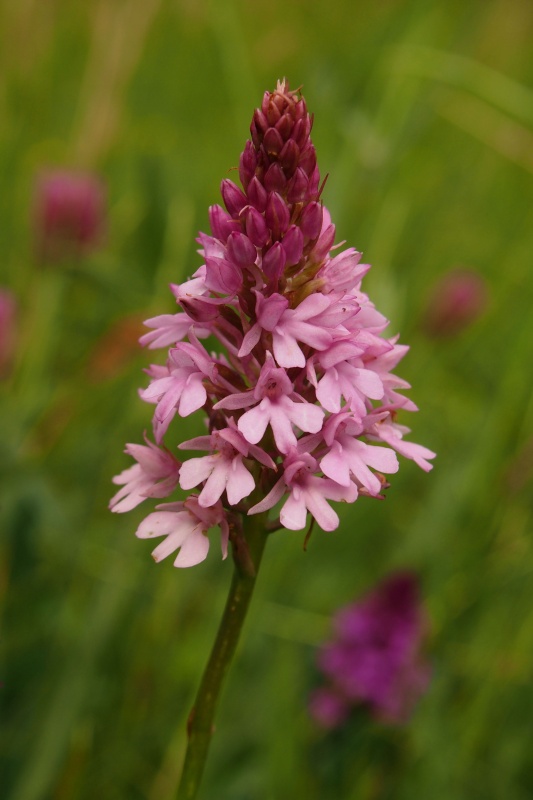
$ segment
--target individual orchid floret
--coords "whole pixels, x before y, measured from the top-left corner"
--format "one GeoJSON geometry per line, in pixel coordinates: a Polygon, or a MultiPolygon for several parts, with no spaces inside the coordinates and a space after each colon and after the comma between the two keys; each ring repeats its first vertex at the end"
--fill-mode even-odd
{"type": "Polygon", "coordinates": [[[132,444],[126,444],[125,452],[138,462],[112,479],[114,483],[123,486],[111,500],[109,506],[112,511],[121,513],[131,510],[147,498],[161,498],[169,496],[174,490],[178,484],[180,463],[169,451],[152,443],[145,437],[146,445],[132,444]]]}
{"type": "Polygon", "coordinates": [[[205,282],[206,278],[206,267],[204,263],[196,272],[192,278],[181,284],[170,284],[170,288],[176,300],[191,320],[197,323],[209,324],[219,317],[221,306],[226,303],[226,298],[211,297],[205,282]]]}
{"type": "MultiPolygon", "coordinates": [[[[193,324],[193,320],[185,313],[181,312],[174,314],[164,314],[145,320],[144,325],[152,330],[140,337],[139,342],[142,346],[146,346],[150,349],[155,349],[174,345],[183,340],[187,335],[193,324]]],[[[208,328],[195,326],[195,335],[199,338],[204,338],[208,336],[210,332],[208,328]]]]}
{"type": "Polygon", "coordinates": [[[368,437],[375,440],[379,440],[395,450],[403,456],[414,461],[420,468],[427,472],[433,469],[433,465],[428,461],[436,457],[435,453],[429,449],[416,443],[404,441],[403,435],[410,433],[410,429],[393,421],[390,416],[384,420],[378,420],[375,425],[369,428],[367,432],[368,437]]]}
{"type": "Polygon", "coordinates": [[[242,270],[232,261],[224,257],[212,256],[206,257],[205,285],[211,291],[233,297],[242,286],[242,270]]]}
{"type": "Polygon", "coordinates": [[[177,410],[180,416],[185,417],[202,407],[206,401],[207,395],[203,382],[206,377],[214,379],[216,366],[203,347],[197,341],[195,344],[187,343],[180,343],[174,348],[170,350],[167,364],[168,374],[153,381],[148,388],[140,392],[142,399],[157,404],[154,420],[154,431],[156,440],[159,444],[177,410]]]}
{"type": "Polygon", "coordinates": [[[379,337],[387,327],[389,323],[388,319],[378,311],[365,293],[359,290],[354,289],[349,292],[347,296],[358,303],[360,311],[356,319],[353,320],[351,325],[347,325],[353,333],[359,336],[362,330],[367,334],[371,333],[379,337]]]}
{"type": "Polygon", "coordinates": [[[367,400],[380,400],[384,394],[383,384],[379,375],[371,369],[367,369],[360,357],[364,352],[356,340],[336,342],[329,350],[318,353],[314,358],[323,371],[322,377],[317,381],[314,375],[314,369],[309,364],[309,375],[311,380],[316,386],[316,396],[323,407],[328,411],[335,413],[340,412],[343,398],[353,411],[361,418],[366,415],[368,409],[367,400]]]}
{"type": "Polygon", "coordinates": [[[278,365],[285,368],[298,367],[306,367],[306,357],[297,342],[302,342],[317,350],[325,350],[333,341],[331,333],[317,324],[316,318],[333,303],[325,295],[315,294],[304,299],[296,309],[291,309],[287,298],[276,293],[265,299],[257,292],[256,307],[257,321],[245,336],[239,354],[241,356],[249,354],[260,339],[261,329],[272,333],[272,344],[274,356],[278,365]]]}
{"type": "Polygon", "coordinates": [[[348,486],[341,486],[335,481],[315,475],[318,470],[318,462],[308,453],[299,453],[292,449],[283,462],[283,474],[266,497],[249,510],[249,514],[259,513],[269,509],[279,502],[288,490],[289,495],[280,512],[280,521],[283,526],[291,530],[300,530],[306,527],[308,510],[324,531],[334,531],[339,525],[339,517],[326,500],[354,502],[358,494],[357,487],[350,481],[348,486]]]}
{"type": "Polygon", "coordinates": [[[357,327],[355,319],[360,313],[361,307],[355,298],[347,294],[341,292],[337,292],[326,295],[318,294],[318,298],[326,296],[329,301],[329,304],[323,303],[323,310],[313,318],[313,323],[330,332],[334,341],[345,341],[349,338],[358,338],[361,332],[357,327]],[[355,330],[355,335],[351,332],[355,330]]]}
{"type": "Polygon", "coordinates": [[[349,248],[337,255],[333,258],[326,261],[317,274],[317,280],[322,282],[323,290],[327,292],[332,291],[349,291],[355,288],[359,288],[362,280],[370,268],[370,264],[359,264],[362,254],[353,248],[349,248]]]}
{"type": "Polygon", "coordinates": [[[189,490],[206,482],[198,498],[199,505],[203,507],[213,506],[220,498],[225,490],[229,505],[234,506],[251,493],[255,487],[255,480],[248,468],[243,464],[243,458],[251,457],[263,465],[275,470],[275,464],[267,453],[257,446],[249,443],[239,431],[233,427],[220,430],[216,430],[209,436],[202,436],[179,444],[179,449],[212,450],[212,455],[186,460],[182,466],[180,474],[180,485],[182,489],[189,490]]]}
{"type": "Polygon", "coordinates": [[[282,453],[287,453],[297,442],[293,424],[303,431],[315,433],[320,430],[325,412],[317,406],[303,400],[296,402],[298,396],[294,391],[294,387],[285,370],[274,366],[273,358],[269,356],[266,360],[254,389],[244,393],[230,395],[215,405],[214,409],[236,409],[254,406],[239,419],[238,428],[250,444],[258,444],[270,424],[277,448],[282,453]]]}
{"type": "Polygon", "coordinates": [[[175,567],[189,567],[197,564],[206,559],[209,548],[208,530],[217,525],[221,528],[221,543],[223,560],[226,558],[229,535],[229,527],[222,504],[218,503],[208,508],[200,507],[197,496],[191,495],[188,499],[182,502],[167,503],[156,506],[157,511],[149,515],[139,526],[136,532],[138,538],[150,538],[167,537],[152,551],[152,556],[157,563],[179,549],[179,553],[173,562],[175,567]]]}
{"type": "Polygon", "coordinates": [[[384,389],[383,399],[386,404],[392,406],[401,407],[405,410],[412,411],[418,411],[417,406],[408,398],[397,393],[397,388],[402,390],[411,388],[409,383],[391,372],[408,351],[409,347],[405,345],[401,345],[397,344],[397,336],[389,341],[390,345],[389,349],[378,354],[366,363],[381,379],[384,389]]]}
{"type": "Polygon", "coordinates": [[[242,230],[239,221],[235,220],[219,205],[213,205],[209,207],[209,217],[211,229],[214,237],[224,243],[226,243],[228,237],[231,232],[242,230]]]}
{"type": "Polygon", "coordinates": [[[387,447],[382,447],[371,445],[358,438],[362,432],[361,426],[347,412],[342,412],[329,418],[324,431],[324,438],[329,446],[329,451],[320,461],[320,467],[325,475],[343,486],[349,486],[353,478],[370,496],[379,496],[383,486],[383,481],[371,470],[377,470],[381,473],[391,474],[397,472],[399,468],[398,460],[394,452],[387,447]]]}

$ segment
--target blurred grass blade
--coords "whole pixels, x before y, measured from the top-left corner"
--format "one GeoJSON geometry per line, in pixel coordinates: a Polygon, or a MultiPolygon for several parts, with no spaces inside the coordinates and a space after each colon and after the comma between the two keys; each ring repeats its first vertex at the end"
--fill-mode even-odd
{"type": "Polygon", "coordinates": [[[503,74],[471,58],[453,53],[426,47],[409,46],[397,48],[396,68],[420,77],[438,81],[466,90],[498,108],[503,112],[526,124],[533,128],[533,91],[503,74]]]}

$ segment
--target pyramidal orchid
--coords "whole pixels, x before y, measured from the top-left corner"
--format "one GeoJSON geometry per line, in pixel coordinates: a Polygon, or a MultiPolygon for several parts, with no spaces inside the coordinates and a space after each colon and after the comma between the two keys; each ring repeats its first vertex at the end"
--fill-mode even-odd
{"type": "Polygon", "coordinates": [[[322,201],[323,187],[311,138],[312,121],[302,96],[282,80],[273,92],[266,92],[251,121],[251,135],[239,159],[240,186],[228,178],[221,183],[222,203],[209,208],[210,232],[198,234],[202,264],[188,281],[170,287],[180,310],[149,319],[142,343],[152,349],[170,346],[165,364],[151,365],[141,398],[154,406],[153,441],[126,449],[138,462],[115,479],[123,487],[111,501],[112,511],[128,511],[146,498],[163,498],[179,487],[191,493],[187,500],[161,504],[138,526],[138,537],[165,537],[152,554],[158,560],[178,551],[174,563],[178,568],[199,563],[208,555],[210,528],[219,529],[223,556],[230,540],[237,569],[220,631],[189,724],[189,744],[179,797],[195,797],[209,741],[218,688],[240,631],[268,532],[281,528],[304,531],[314,520],[326,532],[337,528],[340,520],[331,502],[353,502],[360,496],[380,497],[387,482],[384,475],[398,471],[397,452],[428,471],[434,452],[403,439],[409,430],[395,420],[399,410],[414,411],[417,407],[399,392],[410,386],[391,372],[408,349],[384,333],[388,323],[360,287],[369,267],[354,248],[335,248],[335,227],[322,201]],[[202,409],[205,415],[207,434],[180,444],[180,450],[204,451],[204,456],[186,458],[181,464],[165,447],[165,434],[177,416],[185,418],[202,409]],[[222,347],[212,353],[199,341],[211,336],[222,347]],[[280,503],[279,519],[270,509],[280,503]]]}

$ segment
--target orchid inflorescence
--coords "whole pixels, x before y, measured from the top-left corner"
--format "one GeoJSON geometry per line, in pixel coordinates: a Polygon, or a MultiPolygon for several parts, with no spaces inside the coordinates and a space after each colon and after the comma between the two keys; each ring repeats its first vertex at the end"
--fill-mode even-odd
{"type": "Polygon", "coordinates": [[[410,386],[391,372],[409,349],[382,335],[388,323],[361,289],[361,281],[370,268],[353,247],[334,253],[335,226],[321,200],[322,188],[305,100],[282,80],[273,92],[266,92],[251,122],[251,137],[240,156],[239,173],[242,189],[229,179],[222,180],[221,191],[225,208],[217,204],[209,209],[211,235],[198,234],[204,263],[189,280],[170,287],[182,311],[150,318],[141,343],[151,348],[170,347],[165,366],[152,365],[147,371],[151,384],[139,393],[144,401],[156,405],[153,421],[154,442],[127,445],[126,451],[137,463],[113,479],[121,488],[111,501],[112,510],[124,513],[150,497],[164,499],[177,488],[197,491],[184,500],[161,504],[138,526],[139,538],[165,537],[152,553],[156,562],[179,549],[174,565],[183,568],[203,561],[209,549],[208,529],[220,527],[223,556],[240,517],[267,511],[282,501],[279,519],[268,523],[271,528],[306,529],[308,511],[324,531],[336,530],[340,520],[328,501],[354,502],[360,494],[379,498],[387,485],[384,475],[398,471],[397,452],[429,471],[434,452],[403,439],[408,429],[396,421],[396,410],[416,411],[416,405],[397,392],[410,386]],[[210,454],[180,462],[164,445],[164,437],[175,415],[186,417],[201,408],[207,413],[209,434],[182,442],[178,449],[204,451],[210,454]],[[215,336],[226,352],[209,353],[200,340],[215,336]]]}

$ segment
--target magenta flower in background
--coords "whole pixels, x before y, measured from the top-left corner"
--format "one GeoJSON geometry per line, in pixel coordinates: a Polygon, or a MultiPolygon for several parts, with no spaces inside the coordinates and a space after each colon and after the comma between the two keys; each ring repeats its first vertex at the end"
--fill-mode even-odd
{"type": "Polygon", "coordinates": [[[334,638],[322,647],[318,655],[318,665],[328,684],[316,690],[310,698],[310,713],[324,727],[331,728],[339,726],[347,719],[354,708],[366,707],[376,719],[391,723],[401,723],[407,720],[418,698],[426,691],[430,677],[430,666],[422,653],[427,631],[426,617],[420,601],[418,582],[414,574],[407,572],[392,574],[365,597],[337,613],[334,620],[334,638]]]}
{"type": "Polygon", "coordinates": [[[16,329],[17,307],[17,303],[14,295],[8,289],[0,288],[0,378],[6,377],[9,373],[16,345],[17,333],[16,329]]]}
{"type": "Polygon", "coordinates": [[[484,313],[488,304],[488,289],[486,281],[481,274],[473,269],[461,268],[456,268],[443,275],[433,286],[427,305],[423,322],[424,329],[430,336],[438,338],[456,335],[466,329],[484,313]]]}
{"type": "MultiPolygon", "coordinates": [[[[410,386],[392,372],[408,349],[383,333],[388,323],[360,287],[369,267],[354,248],[334,249],[335,227],[321,199],[322,187],[311,134],[312,120],[302,96],[282,80],[273,92],[266,92],[251,121],[251,137],[239,158],[240,187],[227,178],[221,183],[222,204],[209,209],[210,232],[198,234],[203,262],[191,278],[170,288],[181,310],[149,318],[142,343],[150,348],[169,348],[166,363],[148,368],[149,385],[140,392],[142,399],[155,406],[153,421],[155,443],[127,450],[139,462],[114,480],[124,486],[112,500],[112,511],[124,511],[148,497],[161,497],[174,491],[178,472],[163,443],[173,420],[203,409],[207,425],[206,435],[183,443],[181,449],[202,449],[208,454],[184,461],[178,474],[181,490],[195,490],[187,500],[160,506],[139,525],[138,537],[167,537],[153,553],[157,560],[180,548],[185,555],[174,560],[177,567],[199,562],[208,552],[207,530],[218,524],[225,554],[228,533],[237,530],[243,515],[259,514],[280,503],[280,520],[272,520],[271,527],[305,530],[312,517],[326,532],[339,527],[339,517],[330,502],[354,502],[360,494],[379,498],[387,484],[384,474],[398,471],[397,452],[430,471],[434,452],[403,440],[409,429],[397,423],[397,412],[417,409],[401,392],[410,386]],[[209,352],[198,340],[212,336],[222,345],[217,352],[209,352]]],[[[59,218],[59,211],[50,212],[48,220],[59,218]]]]}
{"type": "Polygon", "coordinates": [[[34,205],[34,218],[37,253],[40,259],[51,262],[80,257],[93,251],[101,244],[105,230],[106,212],[105,188],[101,180],[95,175],[63,170],[50,170],[42,174],[36,182],[34,205]]]}

